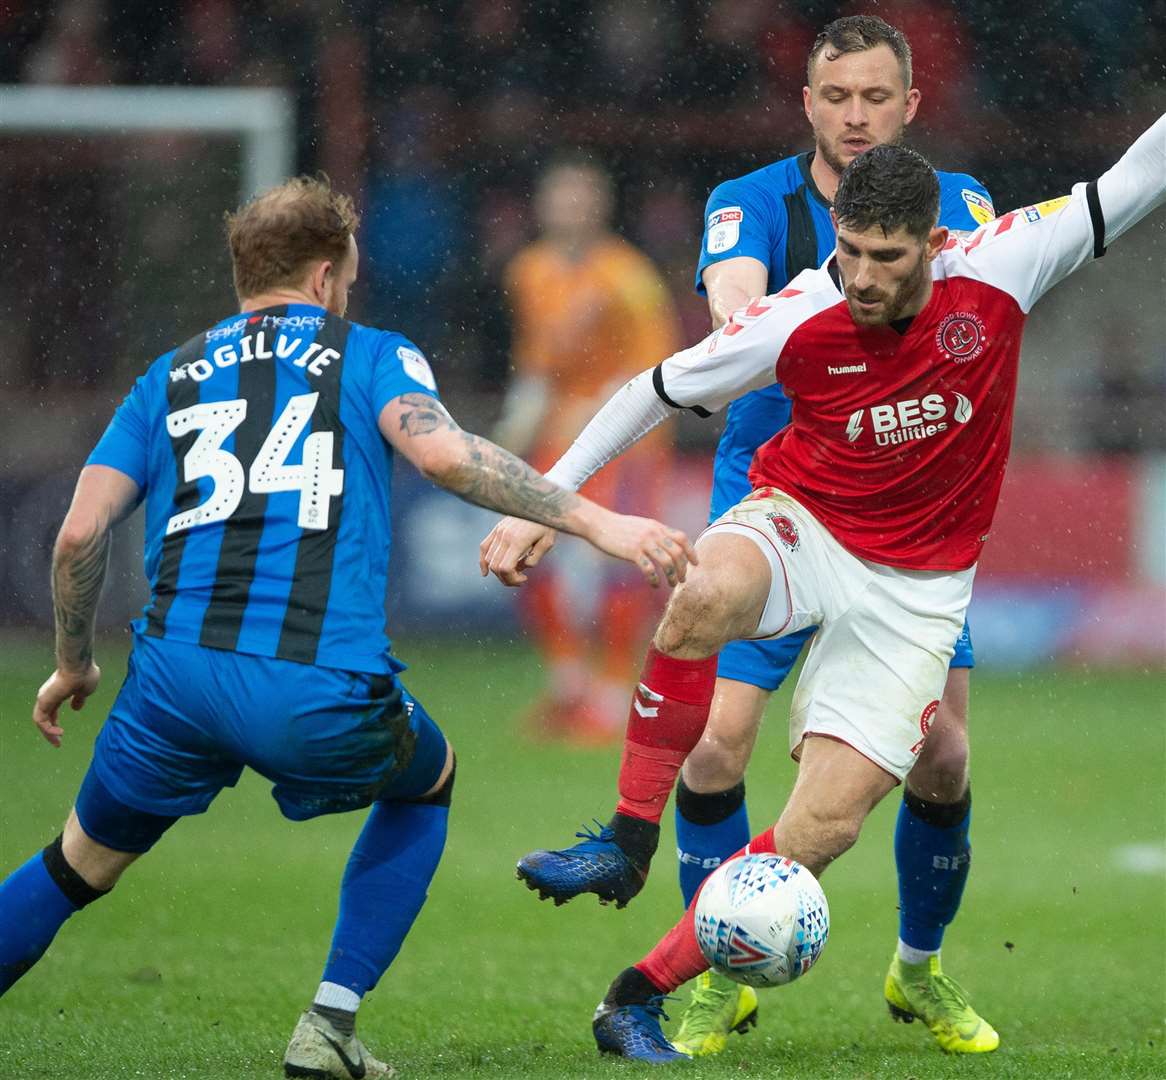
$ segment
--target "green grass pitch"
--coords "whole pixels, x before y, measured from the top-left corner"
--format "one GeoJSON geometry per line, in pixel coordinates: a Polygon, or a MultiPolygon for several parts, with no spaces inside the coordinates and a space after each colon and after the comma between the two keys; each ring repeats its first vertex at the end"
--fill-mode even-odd
{"type": "MultiPolygon", "coordinates": [[[[1002,1049],[982,1059],[947,1059],[920,1025],[893,1025],[881,1000],[881,982],[896,936],[896,903],[891,838],[897,799],[892,796],[873,814],[859,843],[824,879],[832,910],[831,939],[816,970],[793,987],[762,993],[760,1027],[716,1058],[681,1067],[701,1077],[1166,1077],[1166,876],[1122,863],[1133,844],[1161,853],[1166,829],[1166,675],[1047,672],[1011,676],[978,674],[973,678],[974,864],[962,914],[949,932],[944,962],[1002,1033],[1002,1049]]],[[[448,846],[426,907],[396,964],[361,1010],[360,1031],[372,1049],[395,1063],[405,1077],[614,1077],[643,1074],[646,1068],[597,1058],[588,1028],[592,1009],[616,971],[640,958],[678,914],[669,812],[655,870],[640,898],[622,912],[582,898],[561,909],[540,903],[513,878],[513,861],[530,848],[566,842],[581,821],[612,806],[617,750],[573,751],[531,744],[520,737],[515,722],[540,684],[537,663],[522,647],[470,642],[462,646],[401,642],[401,655],[413,665],[405,680],[452,737],[461,760],[448,846]]],[[[233,1078],[277,1076],[286,1038],[318,980],[334,917],[337,884],[360,814],[294,825],[281,819],[262,781],[251,774],[200,817],[183,822],[104,899],[67,925],[40,965],[0,1001],[0,1078],[233,1078]]],[[[55,753],[27,721],[35,689],[48,672],[49,645],[8,640],[0,644],[0,872],[6,873],[55,835],[86,765],[90,742],[124,672],[124,649],[111,643],[101,650],[106,682],[84,713],[68,715],[64,748],[55,753]]],[[[791,783],[781,695],[772,708],[748,777],[754,828],[773,819],[791,783]]]]}

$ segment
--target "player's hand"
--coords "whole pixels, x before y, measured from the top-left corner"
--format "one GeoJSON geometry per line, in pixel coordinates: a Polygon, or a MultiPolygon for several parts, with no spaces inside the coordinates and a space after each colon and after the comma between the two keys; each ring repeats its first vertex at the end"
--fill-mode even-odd
{"type": "Polygon", "coordinates": [[[634,563],[651,587],[656,588],[664,581],[670,587],[674,587],[685,580],[688,564],[698,565],[698,557],[686,534],[652,519],[619,514],[605,511],[597,526],[587,537],[599,549],[618,558],[634,563]]]}
{"type": "Polygon", "coordinates": [[[506,517],[497,524],[480,544],[479,565],[482,577],[492,573],[505,585],[517,588],[527,581],[526,569],[537,565],[556,542],[557,532],[547,526],[512,517],[506,517]]]}
{"type": "Polygon", "coordinates": [[[88,668],[82,672],[62,671],[59,667],[39,689],[33,712],[33,721],[46,740],[56,747],[60,746],[63,729],[58,720],[58,711],[65,701],[71,699],[71,706],[74,711],[80,710],[89,696],[96,690],[100,679],[100,668],[91,661],[88,668]]]}

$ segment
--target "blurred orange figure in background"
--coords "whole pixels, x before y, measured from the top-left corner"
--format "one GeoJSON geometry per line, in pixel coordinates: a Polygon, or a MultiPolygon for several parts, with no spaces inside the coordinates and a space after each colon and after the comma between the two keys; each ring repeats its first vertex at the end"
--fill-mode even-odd
{"type": "MultiPolygon", "coordinates": [[[[494,439],[546,473],[609,396],[631,376],[672,354],[680,347],[678,319],[662,276],[641,251],[611,231],[613,196],[611,179],[603,169],[584,158],[555,160],[539,179],[533,201],[540,237],[517,254],[506,269],[506,286],[513,312],[512,379],[494,439]]],[[[630,575],[607,567],[597,568],[586,594],[596,602],[592,614],[568,581],[571,557],[582,553],[565,543],[539,569],[518,596],[524,623],[534,637],[548,671],[549,685],[527,719],[534,734],[586,744],[607,742],[622,734],[627,708],[627,681],[636,671],[655,610],[655,598],[630,575]]],[[[588,482],[582,492],[608,507],[651,517],[661,508],[670,469],[672,431],[664,425],[588,482]]]]}

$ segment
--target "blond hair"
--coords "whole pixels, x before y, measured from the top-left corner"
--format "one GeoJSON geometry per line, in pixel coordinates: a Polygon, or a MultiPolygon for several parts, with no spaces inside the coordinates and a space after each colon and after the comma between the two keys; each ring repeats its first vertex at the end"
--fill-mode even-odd
{"type": "Polygon", "coordinates": [[[309,264],[324,260],[341,261],[349,254],[349,238],[353,236],[359,221],[351,198],[334,191],[327,176],[321,173],[318,177],[297,176],[257,196],[232,213],[225,214],[227,237],[231,253],[235,290],[240,300],[259,295],[274,288],[299,285],[309,264]]]}

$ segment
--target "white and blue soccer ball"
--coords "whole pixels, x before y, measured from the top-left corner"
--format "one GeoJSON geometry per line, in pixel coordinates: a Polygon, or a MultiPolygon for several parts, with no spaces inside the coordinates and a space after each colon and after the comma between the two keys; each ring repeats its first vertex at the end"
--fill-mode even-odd
{"type": "Polygon", "coordinates": [[[799,863],[777,854],[747,854],[725,862],[708,877],[696,902],[695,927],[698,944],[712,968],[735,981],[756,987],[784,986],[806,972],[816,961],[826,942],[829,930],[829,909],[823,890],[814,875],[799,863]]]}

